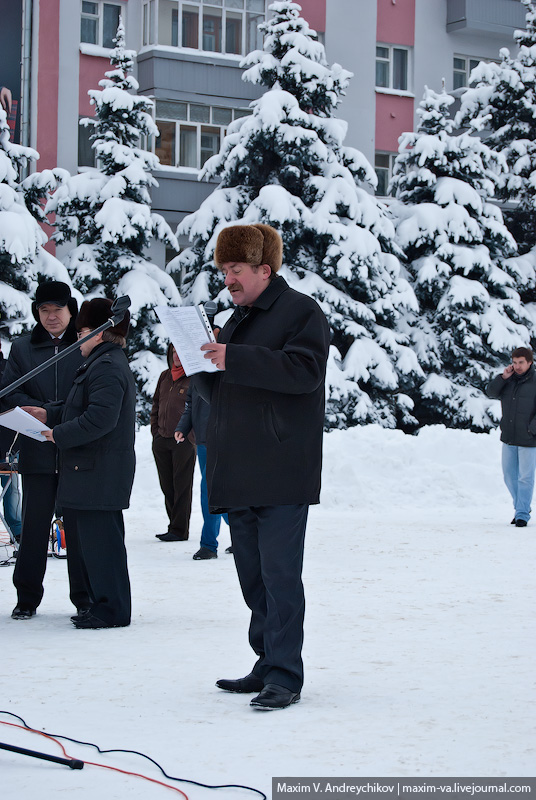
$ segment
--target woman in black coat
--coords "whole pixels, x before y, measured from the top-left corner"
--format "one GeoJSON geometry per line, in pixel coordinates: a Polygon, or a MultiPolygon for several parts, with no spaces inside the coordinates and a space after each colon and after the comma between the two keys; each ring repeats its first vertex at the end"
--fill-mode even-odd
{"type": "MultiPolygon", "coordinates": [[[[134,478],[135,462],[134,448],[136,391],[134,378],[123,350],[129,321],[124,321],[81,345],[80,350],[86,359],[78,371],[72,388],[63,406],[47,406],[47,421],[52,430],[44,433],[47,439],[55,442],[60,453],[60,474],[58,490],[58,500],[63,509],[69,571],[81,568],[86,577],[90,603],[85,607],[81,607],[72,619],[77,628],[123,627],[129,625],[131,614],[131,598],[124,535],[123,509],[128,507],[134,478]]],[[[110,316],[111,300],[96,298],[83,304],[75,324],[80,334],[84,336],[104,323],[110,316]]]]}

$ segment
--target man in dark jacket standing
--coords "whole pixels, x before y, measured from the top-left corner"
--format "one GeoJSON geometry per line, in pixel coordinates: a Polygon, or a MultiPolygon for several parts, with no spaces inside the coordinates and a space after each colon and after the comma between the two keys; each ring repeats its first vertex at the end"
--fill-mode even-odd
{"type": "Polygon", "coordinates": [[[178,448],[174,435],[175,428],[184,413],[190,380],[186,375],[174,347],[170,343],[167,354],[168,369],[161,373],[154,393],[150,419],[151,432],[153,437],[152,448],[160,484],[165,500],[165,506],[169,521],[168,530],[164,533],[156,534],[156,538],[165,542],[188,541],[192,499],[192,487],[196,455],[195,436],[191,436],[182,447],[178,448]]]}
{"type": "Polygon", "coordinates": [[[302,644],[305,601],[301,577],[305,531],[309,504],[319,503],[324,411],[324,384],[330,334],[325,316],[314,300],[292,289],[277,273],[282,263],[282,240],[278,233],[267,225],[238,225],[223,229],[218,238],[214,260],[225,276],[225,283],[237,308],[220,333],[217,343],[202,346],[207,356],[221,371],[204,377],[213,384],[210,396],[211,410],[207,433],[207,480],[211,511],[228,510],[234,556],[243,595],[252,613],[248,640],[258,659],[249,675],[237,680],[219,680],[216,685],[228,691],[260,694],[251,701],[251,707],[268,710],[282,708],[298,701],[303,682],[302,644]]]}
{"type": "MultiPolygon", "coordinates": [[[[23,620],[34,616],[43,596],[43,580],[46,568],[48,544],[52,519],[55,511],[58,480],[57,448],[51,443],[41,443],[28,437],[20,436],[19,472],[22,476],[23,493],[21,542],[13,578],[18,597],[17,605],[11,614],[14,619],[23,620]]],[[[32,308],[37,323],[30,334],[21,337],[13,342],[2,380],[3,388],[77,341],[73,317],[77,314],[77,304],[67,284],[57,281],[48,281],[38,286],[32,308]]],[[[81,354],[75,351],[25,383],[2,399],[2,409],[6,410],[17,405],[41,407],[48,403],[65,399],[72,386],[76,371],[81,362],[81,354]]],[[[78,608],[88,600],[83,584],[76,580],[71,586],[71,600],[78,608]]]]}
{"type": "Polygon", "coordinates": [[[501,441],[503,442],[502,461],[504,480],[513,500],[515,515],[511,523],[524,528],[530,518],[531,504],[534,488],[536,465],[536,374],[533,364],[533,353],[530,348],[520,347],[513,351],[511,363],[488,384],[486,391],[490,398],[500,398],[502,407],[501,432],[501,441]]]}
{"type": "MultiPolygon", "coordinates": [[[[134,447],[136,390],[134,378],[123,350],[129,320],[128,313],[123,321],[82,344],[80,348],[85,360],[78,371],[72,388],[63,406],[47,406],[47,420],[38,414],[39,409],[25,409],[48,424],[53,430],[43,432],[47,439],[56,443],[60,454],[60,473],[58,489],[58,501],[63,508],[69,572],[81,565],[88,584],[90,600],[89,608],[72,617],[76,628],[99,628],[122,627],[130,625],[131,599],[124,535],[123,509],[129,505],[135,467],[134,447]]],[[[83,303],[75,323],[81,338],[111,318],[112,300],[97,298],[83,303]]]]}

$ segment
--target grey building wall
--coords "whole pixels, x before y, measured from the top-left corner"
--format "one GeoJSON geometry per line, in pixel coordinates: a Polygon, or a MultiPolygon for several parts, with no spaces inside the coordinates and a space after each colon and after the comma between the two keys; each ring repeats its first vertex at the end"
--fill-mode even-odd
{"type": "MultiPolygon", "coordinates": [[[[78,166],[78,119],[79,97],[79,48],[78,35],[73,35],[73,31],[80,32],[80,6],[70,0],[60,0],[59,35],[59,63],[58,96],[58,165],[76,174],[78,166]]],[[[41,14],[45,11],[41,3],[41,14]]]]}
{"type": "Polygon", "coordinates": [[[377,7],[376,0],[359,0],[359,13],[356,15],[356,0],[327,0],[325,42],[327,59],[329,64],[337,62],[354,75],[350,82],[346,95],[336,111],[336,115],[348,122],[348,133],[344,144],[360,149],[372,164],[374,162],[375,120],[375,72],[377,7]]]}
{"type": "MultiPolygon", "coordinates": [[[[472,27],[459,27],[453,30],[447,27],[447,13],[449,4],[443,0],[416,0],[415,57],[415,82],[414,87],[417,105],[422,96],[425,86],[440,92],[444,77],[447,91],[453,91],[453,58],[456,54],[480,60],[500,60],[499,49],[504,46],[514,48],[513,32],[515,28],[505,26],[499,31],[492,34],[489,30],[472,27]]],[[[518,11],[523,6],[514,0],[503,0],[518,11]]],[[[495,0],[485,0],[491,3],[495,0]]]]}

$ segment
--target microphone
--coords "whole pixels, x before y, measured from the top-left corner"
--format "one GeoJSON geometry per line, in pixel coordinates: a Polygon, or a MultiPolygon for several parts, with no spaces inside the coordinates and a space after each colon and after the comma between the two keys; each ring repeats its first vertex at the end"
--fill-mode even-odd
{"type": "Polygon", "coordinates": [[[210,324],[213,329],[214,327],[214,319],[217,312],[217,305],[214,301],[210,300],[204,304],[204,310],[210,324]]]}

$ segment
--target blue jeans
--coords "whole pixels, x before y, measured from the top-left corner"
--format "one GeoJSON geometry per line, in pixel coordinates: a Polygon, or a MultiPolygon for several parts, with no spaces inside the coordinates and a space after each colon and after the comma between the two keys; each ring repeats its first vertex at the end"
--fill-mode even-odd
{"type": "Polygon", "coordinates": [[[219,533],[222,515],[228,525],[228,520],[227,515],[213,514],[209,513],[208,495],[206,477],[206,471],[207,455],[206,446],[197,444],[197,455],[201,473],[200,495],[202,512],[204,521],[201,536],[200,546],[208,549],[217,552],[218,544],[217,538],[219,533]]]}
{"type": "Polygon", "coordinates": [[[502,456],[502,464],[505,483],[512,497],[515,511],[515,518],[527,521],[530,519],[531,503],[534,489],[536,466],[536,447],[523,447],[510,445],[503,443],[502,456]]]}
{"type": "MultiPolygon", "coordinates": [[[[4,515],[6,522],[10,529],[14,537],[19,538],[21,531],[21,518],[22,500],[18,475],[12,472],[11,479],[11,483],[5,494],[3,499],[4,515]]],[[[3,488],[8,483],[9,475],[1,475],[1,484],[3,488]]]]}

